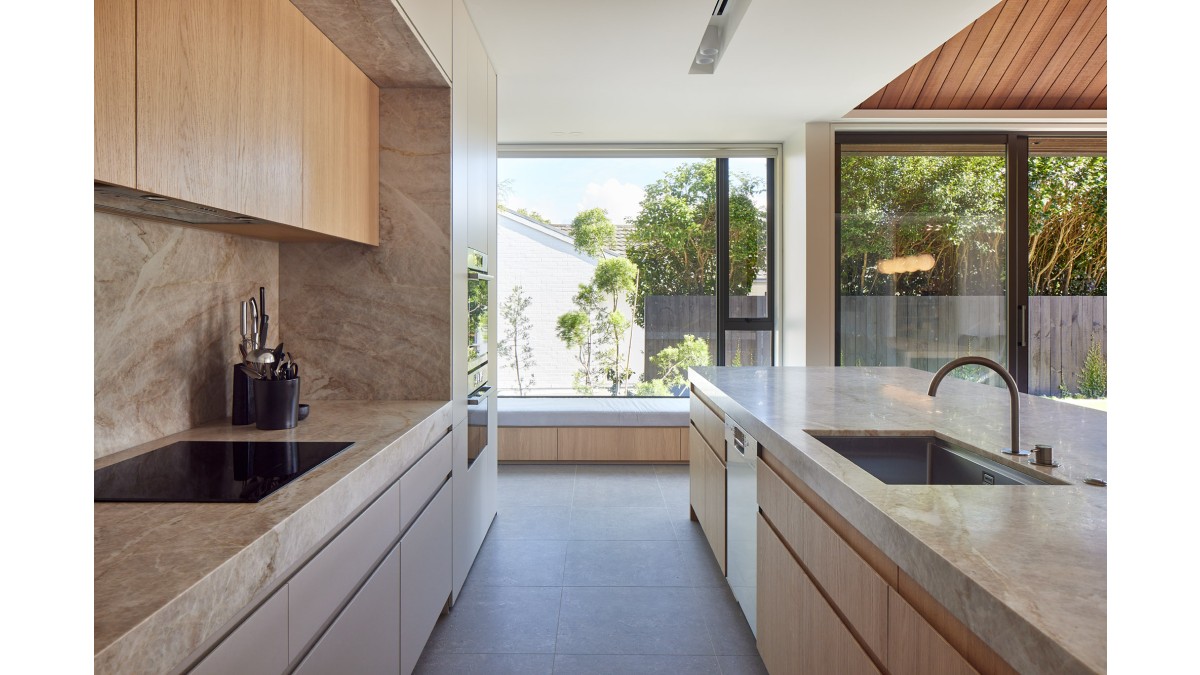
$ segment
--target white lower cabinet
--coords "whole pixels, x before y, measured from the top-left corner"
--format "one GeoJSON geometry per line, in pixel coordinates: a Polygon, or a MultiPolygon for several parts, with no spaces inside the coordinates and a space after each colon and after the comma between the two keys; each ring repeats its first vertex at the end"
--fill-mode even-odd
{"type": "Polygon", "coordinates": [[[447,481],[401,539],[399,546],[400,554],[400,673],[406,675],[413,671],[431,633],[449,598],[453,581],[452,574],[453,560],[450,534],[452,526],[452,485],[447,481]]]}
{"type": "Polygon", "coordinates": [[[398,544],[389,554],[299,665],[294,672],[300,675],[318,675],[348,673],[396,673],[400,666],[400,646],[395,637],[401,633],[401,552],[398,544]]]}
{"type": "Polygon", "coordinates": [[[284,585],[234,629],[222,642],[199,662],[190,672],[197,675],[224,675],[235,672],[250,675],[281,673],[288,665],[288,587],[284,585]]]}
{"type": "Polygon", "coordinates": [[[267,600],[227,633],[213,649],[197,661],[188,672],[204,675],[264,675],[291,672],[309,675],[330,673],[411,674],[454,588],[454,483],[451,479],[451,436],[447,435],[289,578],[267,600]]]}

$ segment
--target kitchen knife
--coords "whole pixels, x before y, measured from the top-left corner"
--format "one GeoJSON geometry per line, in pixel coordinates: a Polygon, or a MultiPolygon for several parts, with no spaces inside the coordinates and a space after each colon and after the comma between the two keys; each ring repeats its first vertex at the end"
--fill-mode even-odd
{"type": "Polygon", "coordinates": [[[268,320],[269,318],[266,311],[265,296],[265,287],[260,287],[259,300],[259,310],[261,313],[261,317],[260,336],[261,344],[266,344],[268,337],[268,320]]]}

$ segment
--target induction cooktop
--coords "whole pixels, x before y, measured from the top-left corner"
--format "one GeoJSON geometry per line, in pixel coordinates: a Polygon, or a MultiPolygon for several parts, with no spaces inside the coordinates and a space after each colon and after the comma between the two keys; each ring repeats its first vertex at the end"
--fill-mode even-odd
{"type": "Polygon", "coordinates": [[[94,471],[94,501],[142,502],[258,502],[351,446],[354,442],[248,441],[180,441],[94,471]]]}

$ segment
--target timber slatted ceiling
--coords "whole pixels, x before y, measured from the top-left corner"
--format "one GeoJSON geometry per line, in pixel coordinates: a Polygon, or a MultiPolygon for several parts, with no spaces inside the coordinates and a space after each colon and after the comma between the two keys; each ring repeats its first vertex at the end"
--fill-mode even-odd
{"type": "Polygon", "coordinates": [[[1107,108],[1107,0],[1004,0],[859,105],[859,109],[905,110],[910,109],[951,110],[980,109],[1063,110],[1102,110],[1107,108]]]}

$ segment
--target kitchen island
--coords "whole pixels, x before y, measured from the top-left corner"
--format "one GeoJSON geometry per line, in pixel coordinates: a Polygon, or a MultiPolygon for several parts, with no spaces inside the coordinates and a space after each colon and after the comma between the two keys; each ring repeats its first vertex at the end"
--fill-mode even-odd
{"type": "MultiPolygon", "coordinates": [[[[295,429],[265,432],[250,426],[231,426],[227,418],[95,460],[97,469],[180,440],[289,441],[355,441],[350,447],[258,503],[96,503],[94,507],[94,673],[173,672],[185,667],[277,589],[349,523],[386,492],[399,492],[396,482],[441,439],[448,441],[452,408],[446,401],[320,401],[312,403],[312,414],[295,429]]],[[[392,517],[399,528],[400,509],[392,517]]]]}
{"type": "MultiPolygon", "coordinates": [[[[907,368],[705,368],[690,371],[692,389],[761,443],[759,498],[763,513],[769,515],[764,497],[763,464],[792,481],[817,510],[831,508],[830,525],[848,526],[851,546],[858,537],[898,569],[900,595],[906,580],[915,586],[907,601],[932,598],[924,614],[948,613],[947,622],[971,633],[961,644],[977,639],[1003,661],[995,672],[1050,673],[1105,673],[1107,661],[1107,501],[1106,488],[1083,484],[1086,478],[1106,478],[1106,413],[1021,394],[1021,447],[1041,443],[1053,445],[1059,468],[1040,467],[999,452],[1009,444],[1009,395],[1004,389],[947,378],[934,398],[926,393],[932,374],[907,368]],[[830,435],[934,435],[1016,470],[1042,475],[1051,485],[887,485],[810,436],[809,432],[830,435]]],[[[865,630],[856,626],[854,635],[878,670],[898,671],[887,662],[887,620],[884,616],[884,646],[873,653],[865,630]]],[[[759,644],[763,648],[763,534],[759,528],[759,644]]],[[[852,626],[852,613],[843,607],[840,615],[852,626]]],[[[884,607],[897,590],[884,591],[884,607]]],[[[835,594],[821,590],[827,600],[835,594]]]]}

